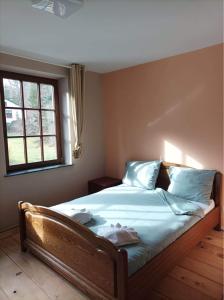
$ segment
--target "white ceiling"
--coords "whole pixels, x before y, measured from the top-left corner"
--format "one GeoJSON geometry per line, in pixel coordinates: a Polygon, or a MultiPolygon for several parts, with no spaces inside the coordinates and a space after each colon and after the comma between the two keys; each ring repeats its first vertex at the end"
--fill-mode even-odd
{"type": "Polygon", "coordinates": [[[90,71],[106,72],[127,67],[197,49],[220,43],[224,40],[222,34],[223,26],[223,0],[86,0],[84,6],[68,19],[61,19],[51,14],[33,9],[29,0],[0,0],[0,51],[61,64],[69,64],[73,62],[84,63],[90,71]]]}

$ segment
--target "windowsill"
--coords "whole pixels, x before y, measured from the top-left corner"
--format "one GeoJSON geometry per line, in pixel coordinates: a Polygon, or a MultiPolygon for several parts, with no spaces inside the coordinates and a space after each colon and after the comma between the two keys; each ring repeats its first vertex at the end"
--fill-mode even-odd
{"type": "Polygon", "coordinates": [[[4,177],[8,177],[20,175],[29,174],[39,172],[55,169],[67,167],[73,166],[73,164],[59,164],[57,165],[49,166],[37,168],[27,170],[17,171],[10,172],[4,175],[4,177]]]}

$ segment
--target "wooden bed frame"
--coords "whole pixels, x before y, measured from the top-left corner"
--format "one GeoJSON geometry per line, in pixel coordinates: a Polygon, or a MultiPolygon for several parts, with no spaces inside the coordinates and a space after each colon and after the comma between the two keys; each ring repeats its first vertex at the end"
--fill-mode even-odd
{"type": "MultiPolygon", "coordinates": [[[[221,173],[216,173],[211,198],[215,200],[216,205],[214,209],[182,235],[174,242],[147,263],[139,270],[128,278],[128,262],[126,250],[117,248],[109,241],[96,235],[86,227],[77,223],[68,217],[45,207],[37,206],[27,203],[19,202],[20,229],[21,245],[22,252],[28,250],[34,254],[91,298],[97,300],[135,300],[148,299],[148,295],[152,286],[171,270],[180,259],[185,255],[213,228],[219,226],[220,222],[219,191],[221,173]]],[[[181,166],[176,164],[163,163],[161,167],[157,182],[157,186],[167,189],[169,182],[167,170],[170,165],[181,166]]]]}

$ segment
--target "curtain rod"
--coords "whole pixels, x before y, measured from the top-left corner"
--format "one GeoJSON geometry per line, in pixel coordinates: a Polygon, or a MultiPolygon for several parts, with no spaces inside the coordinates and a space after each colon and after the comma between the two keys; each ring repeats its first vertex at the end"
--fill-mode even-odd
{"type": "Polygon", "coordinates": [[[0,51],[0,54],[5,54],[17,57],[19,58],[31,60],[37,62],[48,64],[53,65],[59,67],[68,68],[66,69],[71,69],[71,66],[66,65],[62,65],[53,63],[48,63],[50,62],[40,60],[27,57],[23,56],[21,56],[9,53],[9,52],[0,51]]]}

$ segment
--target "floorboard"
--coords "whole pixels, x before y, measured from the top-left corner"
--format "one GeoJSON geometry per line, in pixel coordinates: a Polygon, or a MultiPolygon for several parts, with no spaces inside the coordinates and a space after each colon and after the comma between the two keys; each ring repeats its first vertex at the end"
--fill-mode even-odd
{"type": "Polygon", "coordinates": [[[178,265],[188,270],[205,277],[206,278],[217,283],[222,284],[223,282],[223,270],[218,269],[212,266],[207,264],[206,262],[201,262],[197,260],[193,259],[189,257],[184,258],[178,265]]]}
{"type": "Polygon", "coordinates": [[[9,299],[16,299],[14,300],[20,299],[45,300],[49,300],[49,297],[45,294],[43,290],[36,285],[14,262],[2,251],[0,249],[0,264],[1,268],[0,277],[0,287],[4,294],[8,296],[9,299]]]}
{"type": "Polygon", "coordinates": [[[32,279],[35,284],[47,294],[50,299],[65,300],[87,300],[88,298],[83,295],[70,284],[59,275],[52,270],[46,265],[40,261],[32,255],[28,253],[21,253],[19,248],[19,244],[17,239],[12,238],[4,239],[2,249],[11,259],[28,277],[32,279]]]}
{"type": "MultiPolygon", "coordinates": [[[[16,299],[29,300],[88,300],[88,298],[80,292],[68,282],[43,263],[30,254],[20,252],[19,241],[19,237],[16,230],[12,230],[11,233],[4,233],[0,235],[0,300],[7,300],[16,299]]],[[[157,285],[154,288],[148,296],[148,300],[210,300],[214,299],[221,300],[223,295],[223,267],[224,257],[223,253],[224,249],[223,240],[224,237],[223,232],[211,231],[172,271],[157,285]]]]}
{"type": "Polygon", "coordinates": [[[210,265],[221,270],[223,270],[223,261],[224,263],[223,257],[224,259],[223,249],[220,247],[215,246],[203,241],[201,241],[191,252],[190,257],[196,260],[203,262],[205,262],[210,265]]]}
{"type": "Polygon", "coordinates": [[[175,300],[214,300],[214,298],[207,295],[195,289],[176,279],[171,277],[168,274],[155,288],[155,290],[159,293],[165,296],[166,296],[170,299],[175,300]]]}
{"type": "Polygon", "coordinates": [[[199,275],[198,274],[191,271],[185,269],[179,266],[177,266],[170,272],[170,276],[182,282],[186,285],[191,287],[207,295],[216,299],[220,300],[222,295],[222,285],[208,279],[203,276],[199,275]]]}
{"type": "Polygon", "coordinates": [[[4,292],[0,287],[0,299],[3,300],[9,300],[8,296],[4,293],[4,292]]]}
{"type": "Polygon", "coordinates": [[[224,248],[224,243],[223,239],[222,239],[211,234],[210,234],[206,236],[203,241],[207,241],[206,242],[215,246],[217,246],[223,248],[224,248]]]}

